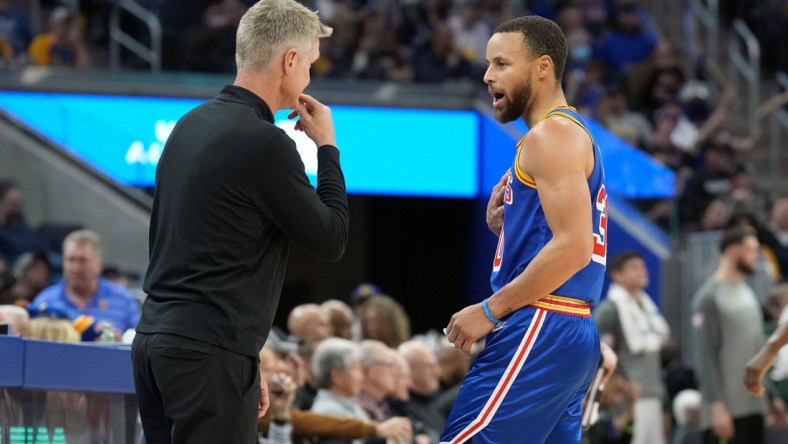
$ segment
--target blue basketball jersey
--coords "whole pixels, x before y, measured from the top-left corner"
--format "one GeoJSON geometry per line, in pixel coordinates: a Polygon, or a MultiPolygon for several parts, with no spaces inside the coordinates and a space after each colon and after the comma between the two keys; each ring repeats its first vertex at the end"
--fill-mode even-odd
{"type": "MultiPolygon", "coordinates": [[[[519,275],[552,237],[537,191],[538,184],[519,167],[518,161],[521,152],[527,149],[527,134],[518,143],[517,151],[512,168],[508,169],[508,176],[504,199],[504,222],[494,260],[491,282],[494,293],[519,275]]],[[[591,139],[590,143],[594,153],[594,169],[588,180],[592,210],[593,233],[588,234],[594,238],[593,254],[590,263],[574,275],[551,294],[582,300],[593,306],[599,302],[605,270],[607,249],[607,197],[605,187],[604,171],[599,148],[595,143],[581,116],[571,107],[561,106],[552,109],[541,120],[554,116],[568,118],[586,131],[591,139]]],[[[562,149],[558,145],[553,149],[562,149]]]]}

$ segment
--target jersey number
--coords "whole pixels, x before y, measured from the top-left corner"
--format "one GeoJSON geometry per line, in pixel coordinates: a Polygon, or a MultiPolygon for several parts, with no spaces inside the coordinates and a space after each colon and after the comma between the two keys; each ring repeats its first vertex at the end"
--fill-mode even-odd
{"type": "Polygon", "coordinates": [[[607,243],[607,220],[608,206],[605,186],[602,185],[597,196],[595,204],[596,208],[600,213],[598,232],[593,234],[594,242],[592,260],[602,265],[606,265],[607,243]]]}
{"type": "MultiPolygon", "coordinates": [[[[504,238],[504,229],[502,224],[501,232],[499,236],[499,241],[496,250],[493,266],[493,272],[496,272],[500,270],[503,258],[504,238]]],[[[507,173],[507,178],[504,193],[504,203],[510,205],[513,203],[513,191],[511,186],[513,179],[511,169],[507,173]]]]}

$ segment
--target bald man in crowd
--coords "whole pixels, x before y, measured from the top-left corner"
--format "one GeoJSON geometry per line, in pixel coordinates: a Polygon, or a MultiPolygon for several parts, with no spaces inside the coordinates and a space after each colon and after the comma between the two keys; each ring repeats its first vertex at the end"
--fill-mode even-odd
{"type": "Polygon", "coordinates": [[[411,374],[410,399],[406,404],[406,409],[408,416],[414,423],[419,422],[425,428],[421,431],[436,441],[444,425],[446,417],[441,415],[435,410],[433,403],[439,393],[440,383],[439,364],[436,357],[429,348],[421,342],[414,340],[410,340],[405,342],[398,347],[399,353],[404,356],[410,366],[411,374]]]}
{"type": "Polygon", "coordinates": [[[289,314],[287,324],[288,330],[291,335],[302,341],[309,339],[324,339],[330,336],[331,330],[328,317],[318,304],[311,303],[295,306],[289,314]]]}
{"type": "Polygon", "coordinates": [[[332,299],[326,301],[321,304],[321,308],[328,317],[332,331],[331,336],[347,339],[352,339],[352,327],[354,320],[354,314],[349,305],[339,300],[332,299]]]}

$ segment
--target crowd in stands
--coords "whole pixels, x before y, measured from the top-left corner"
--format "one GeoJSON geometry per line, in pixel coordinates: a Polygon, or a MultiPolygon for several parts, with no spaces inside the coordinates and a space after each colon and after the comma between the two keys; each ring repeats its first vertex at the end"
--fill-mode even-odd
{"type": "MultiPolygon", "coordinates": [[[[673,199],[633,201],[645,215],[674,235],[717,229],[733,213],[745,212],[765,224],[775,196],[756,188],[751,165],[745,162],[743,154],[758,148],[755,135],[735,136],[732,108],[737,95],[720,71],[709,67],[702,55],[684,53],[676,47],[682,43],[661,35],[648,10],[637,0],[437,0],[423,1],[303,0],[308,7],[318,10],[323,20],[334,27],[333,37],[321,40],[321,57],[312,67],[312,76],[350,81],[368,80],[428,83],[443,82],[469,82],[483,88],[481,79],[486,68],[485,44],[497,25],[510,18],[532,12],[555,20],[566,33],[569,52],[564,81],[568,102],[585,115],[595,118],[614,134],[676,173],[676,187],[673,199]]],[[[163,27],[163,65],[167,70],[234,73],[234,39],[238,21],[253,0],[225,0],[175,1],[145,0],[141,3],[157,14],[163,27]]],[[[73,11],[52,1],[46,32],[34,36],[29,22],[11,0],[0,0],[0,45],[9,65],[29,63],[44,65],[86,66],[94,58],[87,49],[86,41],[94,50],[107,47],[109,7],[101,2],[82,2],[82,11],[73,11]]],[[[784,45],[770,45],[770,41],[784,41],[788,22],[788,11],[775,0],[756,0],[745,2],[722,2],[722,18],[742,17],[760,34],[769,64],[788,64],[784,45]]]]}

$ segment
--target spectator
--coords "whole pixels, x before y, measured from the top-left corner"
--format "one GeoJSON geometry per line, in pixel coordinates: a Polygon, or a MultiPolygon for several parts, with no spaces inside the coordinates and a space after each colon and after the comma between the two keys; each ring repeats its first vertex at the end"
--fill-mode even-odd
{"type": "Polygon", "coordinates": [[[75,25],[75,16],[74,12],[65,7],[58,7],[52,11],[49,21],[50,27],[50,32],[38,36],[30,43],[29,54],[32,61],[39,65],[46,66],[59,66],[77,68],[85,68],[89,63],[87,49],[75,25]]]}
{"type": "Polygon", "coordinates": [[[300,340],[317,339],[324,339],[330,336],[331,328],[328,317],[319,305],[311,303],[295,306],[288,316],[287,326],[290,334],[300,340]]]}
{"type": "Polygon", "coordinates": [[[32,337],[37,339],[54,342],[69,343],[79,343],[81,340],[80,334],[75,329],[65,313],[61,312],[62,314],[57,317],[48,314],[37,316],[31,319],[32,337]]]}
{"type": "Polygon", "coordinates": [[[125,273],[115,266],[105,266],[102,272],[102,276],[109,281],[122,287],[128,289],[130,289],[132,285],[132,277],[127,273],[125,273]]]}
{"type": "Polygon", "coordinates": [[[654,48],[648,60],[641,62],[634,66],[627,81],[627,85],[628,95],[632,102],[635,108],[640,109],[650,100],[649,96],[659,73],[670,70],[677,70],[681,74],[682,62],[675,49],[667,40],[661,40],[654,48]]]}
{"type": "Polygon", "coordinates": [[[345,303],[335,299],[326,301],[321,304],[321,308],[328,317],[331,328],[331,332],[330,336],[348,339],[352,339],[352,328],[354,321],[354,317],[352,309],[345,303]]]}
{"type": "Polygon", "coordinates": [[[620,75],[625,75],[629,72],[633,65],[649,57],[657,42],[655,38],[644,31],[637,4],[631,1],[624,1],[619,4],[615,15],[616,29],[603,39],[600,45],[599,58],[604,61],[611,71],[620,75]]]}
{"type": "Polygon", "coordinates": [[[135,328],[139,319],[140,313],[138,304],[132,295],[125,289],[109,282],[101,277],[103,249],[98,234],[89,230],[79,230],[68,234],[63,243],[63,280],[39,293],[33,302],[35,307],[45,304],[63,309],[74,319],[81,315],[92,317],[99,323],[108,322],[115,331],[116,340],[126,330],[135,328]]]}
{"type": "Polygon", "coordinates": [[[769,218],[769,228],[772,235],[776,238],[777,242],[775,254],[780,270],[781,276],[783,280],[788,280],[788,196],[784,196],[776,199],[772,206],[769,218]]]}
{"type": "MultiPolygon", "coordinates": [[[[409,399],[409,391],[412,384],[412,376],[409,364],[405,357],[398,352],[394,353],[394,388],[389,396],[389,405],[404,405],[409,399]]],[[[394,409],[403,416],[406,414],[403,409],[394,409]]]]}
{"type": "Polygon", "coordinates": [[[4,40],[12,51],[14,55],[24,54],[26,51],[32,39],[32,34],[30,25],[28,19],[15,8],[11,6],[11,0],[0,0],[0,39],[4,40]]]}
{"type": "Polygon", "coordinates": [[[616,372],[610,378],[600,399],[599,412],[599,419],[586,433],[589,444],[629,444],[632,439],[632,427],[634,404],[639,395],[637,386],[626,379],[620,372],[616,372]]]}
{"type": "Polygon", "coordinates": [[[677,394],[676,398],[673,400],[672,405],[673,414],[676,420],[676,426],[674,430],[672,444],[683,444],[686,434],[700,429],[700,422],[702,402],[702,395],[696,390],[690,389],[686,389],[677,394]]]}
{"type": "Polygon", "coordinates": [[[392,298],[388,296],[380,296],[371,299],[364,305],[361,316],[361,324],[362,338],[379,340],[391,348],[395,348],[410,338],[410,327],[407,315],[401,305],[392,298]]]}
{"type": "Polygon", "coordinates": [[[724,229],[730,217],[731,213],[730,207],[724,199],[716,198],[706,204],[697,227],[697,231],[716,231],[724,229]]]}
{"type": "Polygon", "coordinates": [[[591,35],[583,28],[581,28],[567,33],[567,39],[568,53],[565,72],[576,77],[575,71],[581,71],[586,70],[592,61],[593,49],[593,41],[591,35]]]}
{"type": "Polygon", "coordinates": [[[9,334],[26,338],[32,337],[32,328],[30,322],[30,318],[27,310],[21,307],[10,305],[0,305],[0,315],[4,320],[3,322],[8,324],[10,327],[9,334]]]}
{"type": "Polygon", "coordinates": [[[464,57],[455,43],[454,33],[448,25],[438,24],[433,30],[429,40],[415,49],[413,58],[414,72],[414,81],[421,82],[435,83],[469,77],[471,73],[471,65],[464,57]]]}
{"type": "Polygon", "coordinates": [[[598,120],[612,133],[632,146],[643,148],[652,143],[653,133],[650,122],[641,114],[629,109],[623,85],[615,82],[609,85],[606,93],[599,105],[597,116],[598,120]]]}
{"type": "Polygon", "coordinates": [[[760,245],[761,251],[756,268],[756,275],[763,274],[773,282],[779,282],[781,277],[779,266],[776,260],[776,253],[779,249],[777,241],[764,225],[751,213],[743,211],[737,211],[731,216],[726,224],[725,228],[730,228],[734,226],[740,225],[752,227],[756,231],[760,245]]]}
{"type": "Polygon", "coordinates": [[[470,357],[466,355],[461,351],[449,345],[444,345],[439,348],[438,355],[438,360],[440,368],[440,386],[443,391],[456,387],[462,382],[470,367],[471,361],[470,357]]]}
{"type": "Polygon", "coordinates": [[[0,284],[0,304],[13,304],[23,306],[27,306],[40,292],[51,284],[51,274],[49,262],[44,254],[28,252],[21,255],[15,263],[9,278],[2,284],[0,284]]]}
{"type": "MultiPolygon", "coordinates": [[[[258,428],[263,436],[269,436],[272,422],[280,427],[276,437],[281,440],[284,435],[289,436],[283,428],[288,428],[291,423],[293,437],[311,438],[316,437],[344,440],[367,438],[390,438],[395,439],[408,437],[410,426],[406,418],[393,418],[382,423],[318,414],[313,412],[296,409],[285,410],[285,405],[279,406],[272,403],[271,407],[258,422],[258,428]]],[[[268,382],[269,387],[274,387],[284,381],[289,384],[293,380],[287,378],[287,373],[282,372],[280,363],[276,355],[267,345],[260,351],[260,370],[261,378],[268,382]],[[274,376],[277,372],[279,377],[275,383],[274,376]]],[[[279,443],[290,442],[286,440],[278,441],[270,441],[279,443]]]]}
{"type": "Polygon", "coordinates": [[[436,357],[422,342],[411,340],[399,346],[398,350],[405,358],[410,366],[412,383],[410,389],[410,398],[405,407],[408,416],[414,423],[418,422],[424,425],[422,432],[437,442],[446,420],[446,416],[441,416],[433,406],[435,400],[439,393],[440,384],[439,373],[440,368],[436,357]]]}
{"type": "Polygon", "coordinates": [[[206,8],[201,21],[186,31],[187,38],[183,40],[183,61],[185,69],[193,71],[226,73],[235,71],[235,45],[236,31],[241,18],[249,7],[239,0],[214,0],[206,8]]]}
{"type": "Polygon", "coordinates": [[[314,376],[313,369],[313,358],[315,350],[323,339],[308,339],[298,346],[298,353],[304,363],[304,383],[297,388],[296,395],[293,406],[298,409],[305,410],[310,410],[313,404],[318,391],[317,383],[314,376]]]}
{"type": "Polygon", "coordinates": [[[362,388],[359,397],[359,402],[369,418],[375,421],[382,421],[391,416],[384,399],[395,390],[395,352],[379,341],[371,340],[366,340],[360,343],[361,362],[363,377],[362,388]]]}
{"type": "Polygon", "coordinates": [[[752,274],[758,257],[759,245],[756,231],[752,227],[738,226],[725,231],[720,243],[721,258],[716,271],[695,294],[692,305],[692,316],[693,334],[696,345],[696,369],[703,377],[700,387],[704,402],[703,423],[707,440],[723,439],[732,444],[742,443],[757,444],[764,442],[764,417],[767,412],[766,402],[748,393],[743,383],[745,366],[754,350],[758,350],[764,342],[763,322],[759,303],[752,290],[743,279],[752,274]]]}
{"type": "Polygon", "coordinates": [[[680,199],[681,220],[687,223],[695,223],[700,222],[701,211],[705,209],[712,200],[718,197],[725,197],[730,193],[732,173],[734,167],[731,148],[725,144],[713,143],[706,146],[704,150],[704,164],[689,181],[680,199]]]}
{"type": "Polygon", "coordinates": [[[682,362],[680,351],[673,341],[664,344],[661,353],[661,363],[663,370],[667,399],[671,404],[680,391],[691,389],[696,390],[698,386],[694,370],[682,362]]]}
{"type": "Polygon", "coordinates": [[[409,62],[409,56],[404,46],[400,42],[392,26],[386,26],[384,19],[377,15],[371,15],[363,21],[362,31],[358,37],[358,45],[352,59],[350,70],[350,76],[354,78],[363,79],[405,81],[412,79],[413,75],[409,62]]]}
{"type": "Polygon", "coordinates": [[[363,377],[360,346],[350,341],[337,338],[330,338],[323,341],[316,349],[313,359],[313,371],[319,390],[311,409],[313,412],[363,420],[369,420],[368,416],[356,399],[362,389],[363,377]]]}
{"type": "Polygon", "coordinates": [[[483,2],[479,0],[463,0],[458,3],[457,11],[449,17],[447,23],[453,34],[456,45],[463,56],[479,74],[476,78],[481,77],[486,66],[486,54],[487,42],[492,34],[491,26],[484,16],[483,2]]]}
{"type": "MultiPolygon", "coordinates": [[[[363,377],[361,362],[361,350],[359,345],[347,340],[338,338],[329,338],[322,342],[315,351],[313,369],[317,383],[320,389],[312,407],[313,412],[356,419],[369,420],[368,416],[356,399],[362,389],[363,377]]],[[[409,423],[401,429],[398,439],[410,441],[412,437],[412,430],[409,423]]]]}
{"type": "Polygon", "coordinates": [[[605,89],[602,84],[603,74],[603,66],[600,62],[591,61],[585,70],[580,69],[576,69],[572,71],[567,71],[567,98],[571,97],[570,103],[576,103],[576,107],[581,114],[591,116],[595,116],[598,105],[605,93],[605,89]]]}
{"type": "MultiPolygon", "coordinates": [[[[102,409],[106,401],[103,395],[86,395],[82,393],[62,391],[46,391],[45,398],[43,424],[51,430],[58,426],[64,428],[67,442],[101,442],[92,435],[94,429],[89,422],[107,420],[108,410],[102,409]]],[[[79,343],[81,339],[80,334],[74,329],[65,312],[56,313],[51,311],[35,317],[30,321],[32,329],[32,338],[47,341],[63,343],[79,343]]]]}
{"type": "Polygon", "coordinates": [[[768,214],[770,196],[765,192],[757,187],[754,183],[751,166],[747,164],[740,164],[735,167],[731,179],[731,186],[730,199],[735,211],[761,215],[768,214]]]}
{"type": "Polygon", "coordinates": [[[641,103],[642,111],[647,114],[651,114],[657,111],[661,107],[665,105],[677,103],[680,90],[685,81],[684,73],[681,68],[676,66],[655,70],[650,80],[645,88],[645,97],[641,99],[641,103]]]}
{"type": "Polygon", "coordinates": [[[4,254],[3,258],[7,264],[13,264],[22,253],[30,251],[40,251],[42,246],[40,238],[26,223],[23,211],[23,195],[21,191],[13,182],[5,181],[0,181],[0,251],[4,254]]]}
{"type": "Polygon", "coordinates": [[[670,328],[649,295],[643,291],[648,286],[649,278],[645,262],[640,254],[632,251],[627,251],[616,256],[610,262],[609,269],[613,283],[610,287],[605,301],[597,308],[594,315],[601,337],[618,355],[618,365],[622,372],[628,375],[631,382],[639,386],[640,394],[634,404],[634,433],[632,439],[632,444],[661,444],[665,442],[662,417],[662,401],[665,391],[661,373],[660,349],[670,336],[670,328]]]}

